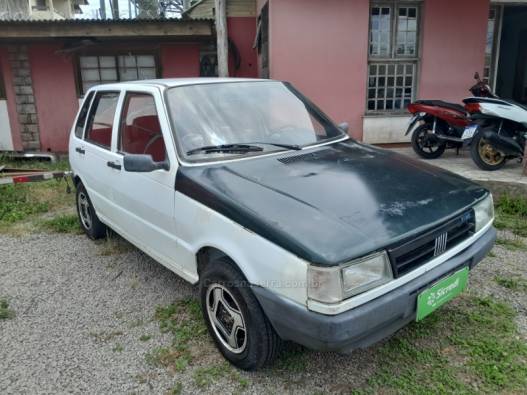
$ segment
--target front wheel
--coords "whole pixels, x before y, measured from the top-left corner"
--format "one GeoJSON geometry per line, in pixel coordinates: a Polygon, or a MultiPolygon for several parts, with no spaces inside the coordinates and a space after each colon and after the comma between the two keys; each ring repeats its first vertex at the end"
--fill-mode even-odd
{"type": "Polygon", "coordinates": [[[200,277],[200,292],[202,311],[210,334],[219,350],[228,361],[239,368],[246,370],[255,370],[270,363],[276,356],[280,348],[281,340],[272,327],[244,278],[227,257],[221,257],[209,263],[200,277]]]}
{"type": "Polygon", "coordinates": [[[446,148],[446,143],[438,138],[436,134],[433,131],[432,125],[428,124],[423,124],[414,130],[411,141],[413,149],[420,157],[427,159],[435,159],[441,156],[444,152],[446,148]]]}
{"type": "Polygon", "coordinates": [[[483,170],[492,171],[502,168],[506,162],[506,158],[504,154],[493,147],[483,136],[481,132],[478,132],[473,138],[471,144],[471,156],[476,165],[483,170]]]}

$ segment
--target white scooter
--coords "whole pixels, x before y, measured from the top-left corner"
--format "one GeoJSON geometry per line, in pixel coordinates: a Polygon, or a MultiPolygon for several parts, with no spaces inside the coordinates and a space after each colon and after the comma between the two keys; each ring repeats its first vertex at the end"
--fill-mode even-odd
{"type": "Polygon", "coordinates": [[[509,100],[504,100],[497,98],[472,97],[463,100],[466,109],[474,123],[466,127],[462,137],[463,141],[472,138],[471,147],[471,156],[476,165],[484,170],[497,170],[504,166],[507,160],[516,158],[523,159],[527,136],[527,107],[509,100]]]}

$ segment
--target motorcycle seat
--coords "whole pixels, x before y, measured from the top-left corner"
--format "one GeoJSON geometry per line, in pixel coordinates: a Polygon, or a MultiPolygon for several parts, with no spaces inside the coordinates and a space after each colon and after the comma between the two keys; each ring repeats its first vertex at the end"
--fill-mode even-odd
{"type": "Polygon", "coordinates": [[[414,103],[419,104],[433,106],[442,107],[457,111],[464,113],[466,112],[465,108],[461,105],[456,103],[447,102],[440,100],[418,100],[414,103]]]}

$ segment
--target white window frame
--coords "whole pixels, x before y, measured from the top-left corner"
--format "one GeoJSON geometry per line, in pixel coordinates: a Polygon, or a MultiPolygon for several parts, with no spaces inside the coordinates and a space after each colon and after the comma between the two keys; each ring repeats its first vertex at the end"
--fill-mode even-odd
{"type": "Polygon", "coordinates": [[[414,101],[417,95],[420,60],[420,51],[422,7],[421,8],[422,1],[418,0],[407,1],[405,0],[381,0],[381,1],[370,1],[368,37],[368,65],[366,93],[366,114],[371,115],[394,114],[402,114],[406,112],[406,107],[404,101],[404,89],[411,88],[410,102],[414,101]],[[399,15],[398,11],[400,7],[415,7],[417,16],[416,28],[415,53],[413,56],[401,56],[396,54],[397,34],[399,15]],[[389,54],[384,56],[370,54],[370,47],[372,35],[371,24],[372,26],[372,9],[377,7],[381,8],[386,7],[390,8],[390,29],[389,54]],[[393,75],[394,81],[394,85],[388,85],[387,79],[389,75],[385,73],[384,97],[377,96],[379,92],[378,77],[383,75],[379,73],[379,66],[385,66],[387,70],[389,65],[395,65],[395,70],[397,70],[397,65],[404,65],[404,73],[400,76],[396,71],[393,75]],[[406,65],[412,65],[412,80],[410,85],[405,84],[407,75],[406,65]],[[374,78],[376,77],[374,86],[370,86],[371,66],[376,64],[377,68],[374,78]],[[386,101],[392,100],[392,109],[386,109],[386,101]],[[397,77],[403,77],[403,85],[397,85],[397,77]],[[384,108],[377,109],[378,101],[382,99],[384,108]],[[387,95],[387,89],[394,89],[392,97],[387,95]],[[396,93],[396,89],[402,89],[402,95],[397,97],[396,93]],[[395,108],[395,102],[399,100],[402,102],[399,108],[395,108]],[[370,101],[374,101],[374,109],[370,108],[370,101]],[[374,90],[374,97],[370,97],[370,90],[374,90]]]}
{"type": "Polygon", "coordinates": [[[91,86],[88,86],[85,90],[84,83],[87,82],[94,82],[96,85],[106,83],[123,82],[132,81],[130,80],[121,78],[122,69],[136,69],[139,78],[139,71],[141,68],[150,69],[154,69],[155,73],[155,78],[159,78],[160,74],[159,57],[155,52],[120,53],[106,53],[85,53],[79,55],[77,64],[78,70],[78,86],[79,94],[82,98],[91,86]],[[83,76],[83,70],[88,70],[86,69],[97,70],[99,74],[99,80],[94,80],[84,81],[83,76]],[[148,56],[153,58],[154,66],[138,66],[137,58],[141,56],[148,56]],[[82,67],[82,58],[86,57],[93,57],[97,58],[97,67],[82,67]],[[115,70],[116,79],[101,79],[101,70],[105,69],[115,70]],[[135,58],[135,66],[120,65],[119,58],[130,56],[135,58]],[[114,66],[110,67],[101,66],[101,58],[105,57],[114,58],[114,66]]]}

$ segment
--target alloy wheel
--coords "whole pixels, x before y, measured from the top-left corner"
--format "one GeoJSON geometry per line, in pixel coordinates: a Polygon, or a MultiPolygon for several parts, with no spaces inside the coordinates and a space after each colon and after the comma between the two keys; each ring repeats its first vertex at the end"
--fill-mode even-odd
{"type": "Polygon", "coordinates": [[[494,166],[498,165],[506,159],[503,154],[495,149],[495,148],[484,139],[482,138],[479,142],[478,146],[478,150],[480,157],[482,161],[489,165],[494,166]]]}
{"type": "Polygon", "coordinates": [[[238,303],[232,294],[227,288],[220,284],[215,283],[210,285],[206,293],[207,314],[217,338],[218,338],[224,347],[233,353],[238,354],[242,353],[245,349],[247,344],[247,331],[244,318],[238,303]]]}
{"type": "Polygon", "coordinates": [[[91,228],[92,224],[92,220],[90,212],[90,204],[88,199],[85,193],[84,192],[80,192],[78,196],[78,209],[80,218],[82,223],[85,228],[85,229],[89,230],[91,228]]]}

